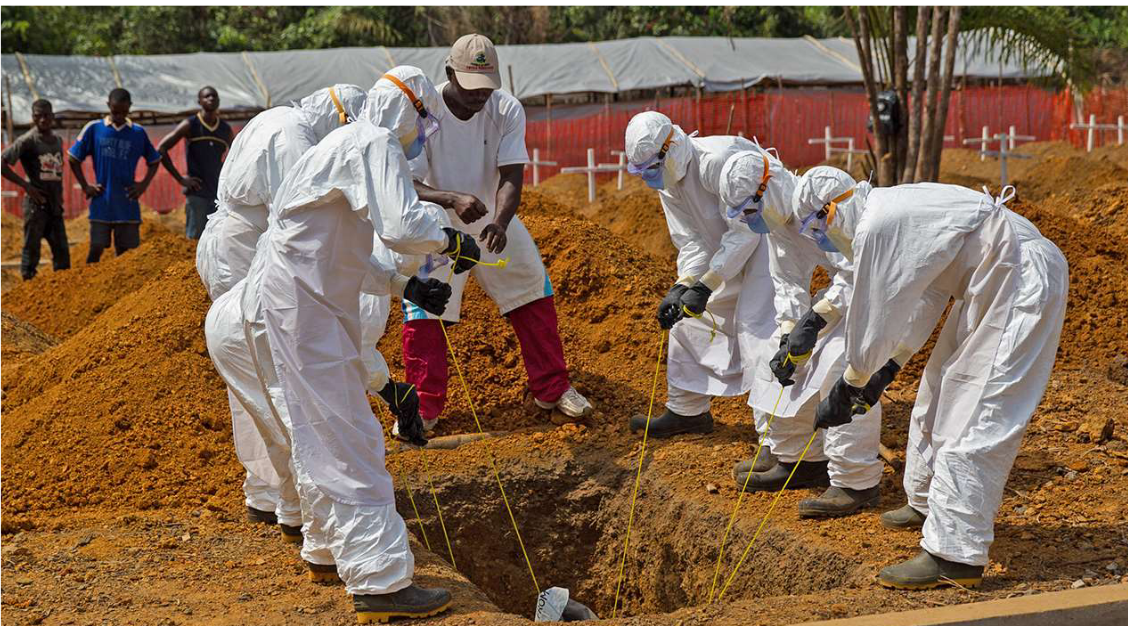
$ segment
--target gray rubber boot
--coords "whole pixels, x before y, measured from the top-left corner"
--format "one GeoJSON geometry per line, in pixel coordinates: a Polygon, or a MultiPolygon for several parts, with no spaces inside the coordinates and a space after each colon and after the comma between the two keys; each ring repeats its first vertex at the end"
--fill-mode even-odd
{"type": "Polygon", "coordinates": [[[829,487],[828,461],[803,461],[799,465],[789,483],[788,478],[796,464],[782,461],[767,471],[748,474],[736,474],[734,478],[738,491],[743,485],[746,491],[777,491],[783,488],[786,481],[788,489],[794,489],[814,487],[829,487]]]}
{"type": "Polygon", "coordinates": [[[412,618],[421,618],[433,616],[448,609],[451,603],[451,593],[443,588],[428,589],[412,584],[405,588],[389,594],[371,595],[352,595],[354,608],[357,615],[358,622],[362,624],[373,623],[385,623],[395,617],[412,618]]]}
{"type": "Polygon", "coordinates": [[[260,523],[268,525],[274,525],[278,523],[276,514],[272,511],[266,511],[247,506],[247,521],[254,523],[260,523]]]}
{"type": "Polygon", "coordinates": [[[733,470],[734,481],[738,475],[743,476],[750,472],[764,472],[769,470],[779,462],[772,452],[770,446],[764,445],[757,456],[754,447],[752,453],[755,458],[755,465],[752,464],[752,458],[744,460],[736,464],[733,470]]]}
{"type": "MultiPolygon", "coordinates": [[[[699,415],[691,416],[682,416],[674,413],[667,409],[662,415],[649,420],[649,437],[666,438],[681,434],[707,434],[713,432],[713,417],[708,411],[699,415]]],[[[642,432],[646,427],[647,416],[639,414],[630,418],[630,428],[632,433],[642,432]]]]}
{"type": "Polygon", "coordinates": [[[920,512],[906,504],[900,508],[883,513],[880,517],[881,524],[886,528],[896,530],[910,530],[922,528],[927,515],[920,512]]]}
{"type": "Polygon", "coordinates": [[[880,486],[876,485],[870,488],[860,490],[831,486],[817,498],[801,500],[797,507],[798,511],[801,518],[824,518],[841,517],[851,515],[866,507],[875,506],[880,502],[880,486]]]}
{"type": "Polygon", "coordinates": [[[883,586],[896,589],[919,590],[948,586],[978,587],[982,582],[984,567],[952,562],[933,555],[922,549],[917,556],[905,562],[884,568],[878,576],[878,582],[883,586]]]}

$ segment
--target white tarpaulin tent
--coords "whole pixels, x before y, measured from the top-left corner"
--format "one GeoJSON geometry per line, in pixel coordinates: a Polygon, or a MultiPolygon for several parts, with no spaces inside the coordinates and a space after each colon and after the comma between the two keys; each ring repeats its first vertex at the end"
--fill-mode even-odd
{"type": "MultiPolygon", "coordinates": [[[[436,82],[443,81],[448,48],[394,48],[376,47],[262,52],[97,57],[2,54],[4,108],[11,102],[15,124],[30,124],[30,103],[39,96],[51,100],[57,112],[104,112],[107,93],[118,85],[131,90],[135,110],[172,113],[194,109],[197,89],[210,84],[220,91],[223,109],[259,109],[294,101],[322,87],[337,83],[350,83],[369,88],[387,68],[402,64],[419,66],[436,82]]],[[[845,38],[820,39],[806,38],[644,37],[591,43],[498,46],[503,85],[520,98],[583,92],[616,93],[692,84],[707,91],[728,91],[767,81],[796,85],[859,84],[862,80],[853,41],[845,38]]],[[[972,78],[1020,79],[1048,74],[1043,68],[1026,69],[1014,63],[1001,63],[995,51],[962,47],[955,73],[972,78]]]]}

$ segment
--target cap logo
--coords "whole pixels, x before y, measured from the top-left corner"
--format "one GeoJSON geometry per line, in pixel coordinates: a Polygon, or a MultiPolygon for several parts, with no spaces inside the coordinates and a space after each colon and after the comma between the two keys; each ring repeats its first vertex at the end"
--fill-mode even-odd
{"type": "Polygon", "coordinates": [[[479,51],[470,64],[470,69],[474,71],[491,72],[495,70],[495,67],[489,62],[485,53],[479,51]]]}

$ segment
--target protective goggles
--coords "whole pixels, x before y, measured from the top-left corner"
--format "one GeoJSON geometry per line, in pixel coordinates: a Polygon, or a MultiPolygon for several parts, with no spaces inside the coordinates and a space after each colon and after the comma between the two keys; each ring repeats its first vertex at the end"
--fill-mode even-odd
{"type": "Polygon", "coordinates": [[[840,252],[826,234],[835,216],[838,204],[852,197],[855,189],[852,188],[823,204],[822,208],[804,218],[801,223],[800,232],[815,242],[821,250],[828,252],[840,252]]]}
{"type": "Polygon", "coordinates": [[[658,180],[662,174],[662,163],[669,150],[674,134],[672,127],[659,151],[655,156],[643,163],[636,165],[632,163],[627,163],[627,169],[628,173],[638,176],[648,182],[658,180]]]}
{"type": "Polygon", "coordinates": [[[769,161],[767,155],[762,153],[764,173],[756,192],[736,207],[727,207],[727,217],[731,219],[740,218],[754,232],[761,234],[769,234],[770,230],[763,216],[763,197],[766,192],[768,183],[771,177],[769,161]]]}
{"type": "Polygon", "coordinates": [[[399,88],[409,100],[417,112],[416,127],[420,138],[426,139],[438,131],[440,127],[438,120],[427,111],[423,103],[405,83],[395,76],[390,74],[384,74],[382,78],[387,79],[399,88]]]}

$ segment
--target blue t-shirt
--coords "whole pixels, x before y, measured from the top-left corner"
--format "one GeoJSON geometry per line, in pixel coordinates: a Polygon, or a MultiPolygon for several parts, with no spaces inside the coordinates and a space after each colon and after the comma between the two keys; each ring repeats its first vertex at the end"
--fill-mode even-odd
{"type": "Polygon", "coordinates": [[[138,160],[144,159],[149,165],[162,159],[151,143],[144,129],[138,124],[128,121],[119,128],[115,128],[108,117],[103,120],[90,122],[83,129],[69,151],[69,157],[80,162],[89,156],[93,158],[93,162],[96,182],[104,187],[102,194],[91,199],[89,217],[90,221],[115,222],[141,222],[139,201],[129,199],[127,188],[135,184],[135,173],[138,160]]]}

